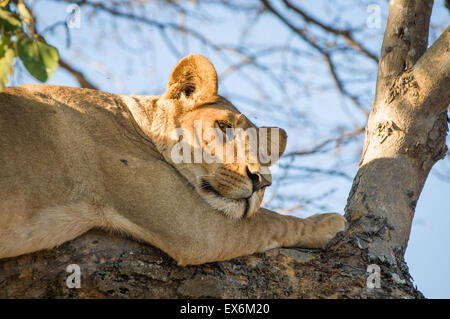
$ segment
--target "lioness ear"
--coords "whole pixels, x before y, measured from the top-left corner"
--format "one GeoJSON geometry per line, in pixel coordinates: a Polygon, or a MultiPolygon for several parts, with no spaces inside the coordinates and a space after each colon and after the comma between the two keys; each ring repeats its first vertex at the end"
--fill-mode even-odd
{"type": "Polygon", "coordinates": [[[259,156],[261,164],[269,166],[277,162],[284,152],[286,147],[287,141],[287,136],[286,131],[282,129],[277,127],[258,127],[259,145],[260,147],[259,156]]]}
{"type": "Polygon", "coordinates": [[[206,58],[200,55],[189,55],[180,60],[173,70],[171,74],[163,97],[167,99],[179,99],[183,97],[191,99],[197,103],[206,102],[217,95],[218,88],[217,85],[217,76],[216,71],[211,62],[206,58]]]}

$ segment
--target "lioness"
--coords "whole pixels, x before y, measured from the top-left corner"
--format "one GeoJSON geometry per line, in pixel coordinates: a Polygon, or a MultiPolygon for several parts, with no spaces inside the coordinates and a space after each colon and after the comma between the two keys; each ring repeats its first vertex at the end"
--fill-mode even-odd
{"type": "MultiPolygon", "coordinates": [[[[207,58],[197,55],[191,55],[182,59],[172,71],[165,93],[161,96],[117,95],[94,90],[46,85],[26,85],[4,89],[0,96],[0,258],[15,256],[57,246],[78,236],[95,227],[121,231],[159,247],[182,265],[195,264],[225,260],[282,246],[297,246],[311,248],[323,248],[336,233],[345,229],[345,219],[338,214],[323,214],[304,219],[281,215],[260,207],[265,187],[269,186],[271,178],[266,166],[273,163],[250,162],[176,163],[173,159],[172,149],[182,138],[173,136],[172,132],[177,128],[182,128],[193,134],[193,122],[200,119],[204,128],[219,128],[225,136],[228,128],[256,128],[253,124],[229,102],[218,94],[216,70],[207,58]]],[[[278,147],[280,155],[284,151],[286,140],[285,132],[280,129],[279,139],[267,142],[278,147]]],[[[206,147],[206,142],[200,142],[200,148],[206,147]]],[[[231,137],[223,145],[233,141],[231,137]]]]}

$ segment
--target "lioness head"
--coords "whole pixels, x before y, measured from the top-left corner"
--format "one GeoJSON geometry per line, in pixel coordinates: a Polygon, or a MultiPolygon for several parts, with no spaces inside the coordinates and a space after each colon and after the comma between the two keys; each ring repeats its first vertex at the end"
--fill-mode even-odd
{"type": "Polygon", "coordinates": [[[216,71],[208,59],[198,55],[191,55],[182,59],[173,69],[165,92],[157,102],[158,111],[152,122],[152,130],[158,132],[154,138],[159,149],[167,161],[173,165],[188,181],[205,201],[231,218],[250,217],[259,209],[265,189],[271,182],[271,176],[268,167],[274,163],[284,151],[286,144],[286,132],[278,128],[258,128],[226,99],[218,95],[218,87],[216,71]]]}

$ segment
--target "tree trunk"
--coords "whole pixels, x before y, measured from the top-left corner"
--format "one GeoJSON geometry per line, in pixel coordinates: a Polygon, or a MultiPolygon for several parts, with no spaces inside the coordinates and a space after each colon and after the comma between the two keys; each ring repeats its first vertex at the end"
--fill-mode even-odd
{"type": "Polygon", "coordinates": [[[0,261],[0,297],[68,298],[84,298],[129,297],[142,298],[187,297],[250,298],[423,298],[422,294],[413,287],[404,257],[416,204],[428,174],[435,162],[444,157],[447,149],[445,141],[448,128],[447,109],[450,99],[450,26],[446,29],[436,42],[427,50],[429,22],[433,0],[398,0],[390,2],[389,17],[381,51],[375,99],[366,128],[365,145],[359,169],[353,183],[345,211],[349,224],[349,230],[337,236],[325,251],[301,249],[274,249],[264,253],[239,258],[224,262],[185,267],[180,267],[166,255],[154,247],[125,238],[92,231],[51,251],[45,251],[0,261]],[[81,288],[69,288],[65,280],[72,274],[65,271],[69,264],[79,265],[81,273],[81,288]]]}
{"type": "Polygon", "coordinates": [[[429,172],[434,164],[445,156],[447,149],[445,142],[448,129],[447,120],[447,107],[450,100],[450,26],[445,30],[434,44],[425,52],[427,46],[429,19],[431,14],[432,0],[402,1],[390,1],[390,13],[384,37],[379,64],[375,100],[366,126],[365,143],[359,170],[354,180],[346,208],[346,217],[353,223],[350,231],[367,243],[364,247],[369,249],[371,254],[380,258],[386,258],[393,263],[395,251],[403,256],[408,241],[416,204],[429,172]]]}

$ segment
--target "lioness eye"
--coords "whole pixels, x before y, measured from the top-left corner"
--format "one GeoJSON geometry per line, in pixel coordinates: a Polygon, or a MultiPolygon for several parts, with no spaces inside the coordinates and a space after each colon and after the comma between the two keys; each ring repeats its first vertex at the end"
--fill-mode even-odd
{"type": "Polygon", "coordinates": [[[215,126],[219,128],[223,133],[225,136],[227,140],[232,140],[234,137],[233,131],[231,130],[226,130],[233,127],[232,126],[229,122],[221,121],[216,121],[215,124],[215,126]]]}
{"type": "Polygon", "coordinates": [[[216,126],[218,126],[225,134],[227,128],[231,128],[231,124],[227,123],[228,122],[216,121],[216,126]]]}

